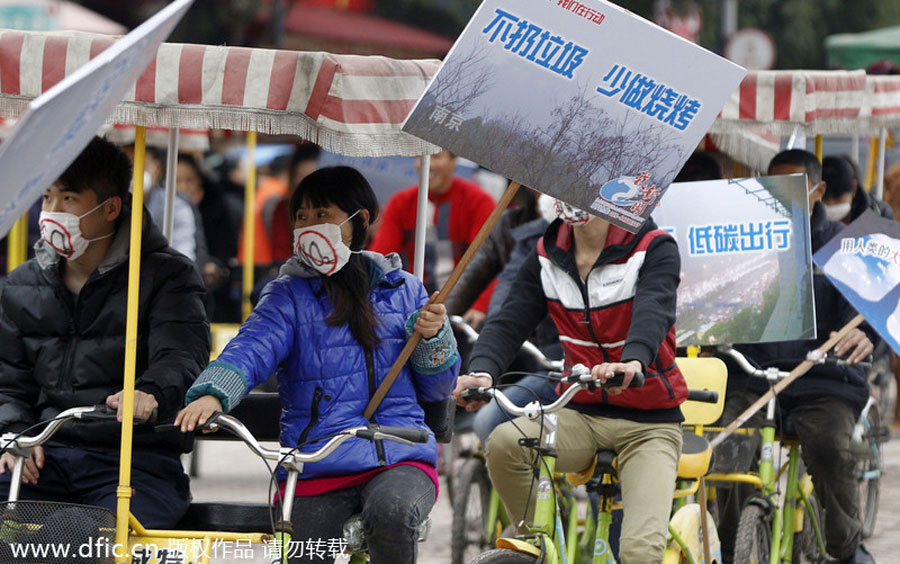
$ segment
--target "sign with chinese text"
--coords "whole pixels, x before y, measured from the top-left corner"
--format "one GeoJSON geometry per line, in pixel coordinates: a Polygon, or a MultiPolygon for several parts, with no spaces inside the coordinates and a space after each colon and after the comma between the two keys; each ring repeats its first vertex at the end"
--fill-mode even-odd
{"type": "Polygon", "coordinates": [[[895,351],[900,353],[900,223],[883,218],[870,210],[862,215],[816,252],[814,260],[829,279],[851,304],[895,351]]]}
{"type": "Polygon", "coordinates": [[[54,182],[90,141],[113,109],[157,52],[158,47],[166,38],[190,6],[193,0],[177,0],[31,102],[13,130],[0,147],[0,176],[4,178],[0,191],[0,236],[5,235],[15,222],[50,184],[54,182]]]}
{"type": "Polygon", "coordinates": [[[486,0],[474,15],[403,126],[404,130],[474,161],[521,184],[545,192],[633,232],[639,229],[744,75],[744,69],[604,0],[486,0]]]}
{"type": "Polygon", "coordinates": [[[676,336],[679,346],[783,341],[814,338],[815,330],[807,186],[805,174],[678,183],[672,184],[664,200],[654,212],[653,218],[659,227],[671,233],[677,241],[681,257],[681,280],[678,290],[676,336]]]}

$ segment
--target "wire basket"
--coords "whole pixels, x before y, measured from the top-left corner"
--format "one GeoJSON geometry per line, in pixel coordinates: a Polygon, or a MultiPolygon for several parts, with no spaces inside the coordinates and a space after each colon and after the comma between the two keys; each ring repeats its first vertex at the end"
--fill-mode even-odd
{"type": "Polygon", "coordinates": [[[14,502],[0,502],[0,564],[42,564],[58,562],[85,564],[105,564],[114,562],[113,545],[115,541],[116,515],[104,508],[75,504],[35,501],[18,501],[14,502]]]}

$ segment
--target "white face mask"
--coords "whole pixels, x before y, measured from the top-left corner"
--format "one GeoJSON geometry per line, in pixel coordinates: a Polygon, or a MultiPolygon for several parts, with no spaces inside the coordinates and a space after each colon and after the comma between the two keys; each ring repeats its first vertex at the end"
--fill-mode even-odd
{"type": "Polygon", "coordinates": [[[843,203],[831,205],[823,204],[824,206],[827,219],[833,221],[841,221],[850,213],[851,205],[850,201],[843,203]]]}
{"type": "Polygon", "coordinates": [[[556,209],[556,199],[543,193],[539,195],[537,202],[537,206],[541,217],[548,223],[552,223],[558,216],[556,209]]]}
{"type": "Polygon", "coordinates": [[[594,219],[594,216],[576,207],[557,199],[555,205],[557,215],[565,222],[570,225],[577,226],[581,226],[586,225],[594,219]]]}
{"type": "Polygon", "coordinates": [[[360,212],[362,210],[358,210],[339,224],[326,223],[294,229],[294,254],[299,258],[301,262],[326,276],[330,276],[342,269],[347,263],[353,251],[343,242],[340,227],[360,212]]]}
{"type": "Polygon", "coordinates": [[[41,211],[39,219],[42,239],[55,251],[66,259],[73,260],[83,255],[91,242],[112,237],[113,233],[92,239],[85,239],[81,233],[80,219],[92,213],[108,202],[108,198],[89,211],[79,216],[66,212],[55,212],[41,211]]]}

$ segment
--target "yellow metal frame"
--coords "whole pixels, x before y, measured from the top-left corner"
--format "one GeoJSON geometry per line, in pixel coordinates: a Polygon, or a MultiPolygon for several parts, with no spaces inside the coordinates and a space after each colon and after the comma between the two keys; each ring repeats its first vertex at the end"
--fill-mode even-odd
{"type": "MultiPolygon", "coordinates": [[[[137,125],[135,135],[133,181],[128,276],[125,360],[122,406],[122,428],[120,450],[119,485],[117,489],[116,532],[116,546],[128,546],[129,520],[130,514],[132,449],[137,333],[139,306],[139,295],[143,208],[143,183],[145,151],[146,128],[137,125]]],[[[128,562],[127,554],[124,558],[117,557],[116,562],[128,562]]]]}
{"type": "Polygon", "coordinates": [[[28,211],[13,225],[8,235],[7,243],[8,247],[7,260],[7,272],[10,272],[27,260],[27,237],[28,211]]]}
{"type": "Polygon", "coordinates": [[[705,476],[706,482],[734,482],[751,484],[757,489],[762,489],[762,481],[756,473],[710,473],[705,476]]]}
{"type": "MultiPolygon", "coordinates": [[[[131,473],[136,357],[143,213],[143,178],[145,159],[146,128],[138,126],[135,132],[132,205],[128,273],[126,335],[122,411],[123,416],[120,449],[119,484],[117,491],[116,531],[115,540],[117,547],[130,547],[126,554],[114,554],[117,563],[126,563],[131,560],[132,548],[136,546],[171,546],[181,540],[200,540],[202,550],[193,561],[199,564],[206,564],[209,560],[209,548],[212,542],[225,541],[249,540],[252,544],[266,544],[270,535],[263,533],[239,533],[212,531],[151,530],[144,528],[130,512],[130,502],[133,491],[131,487],[131,473]]],[[[249,258],[244,269],[245,299],[249,297],[248,283],[252,289],[253,262],[252,257],[253,231],[252,199],[246,208],[251,210],[249,224],[249,258]]],[[[255,194],[255,167],[252,154],[256,139],[255,131],[247,135],[251,164],[247,187],[248,194],[255,194]]],[[[222,333],[232,330],[234,326],[219,326],[222,333]]]]}
{"type": "Polygon", "coordinates": [[[872,137],[870,141],[870,147],[867,160],[866,172],[864,184],[864,188],[868,193],[874,185],[875,173],[875,165],[876,161],[879,156],[879,139],[876,137],[872,137]]]}
{"type": "Polygon", "coordinates": [[[256,182],[255,152],[257,141],[257,134],[254,130],[247,133],[247,148],[246,157],[249,163],[245,183],[243,256],[244,261],[242,283],[242,320],[246,320],[252,310],[250,298],[254,282],[255,252],[255,216],[256,182]]]}

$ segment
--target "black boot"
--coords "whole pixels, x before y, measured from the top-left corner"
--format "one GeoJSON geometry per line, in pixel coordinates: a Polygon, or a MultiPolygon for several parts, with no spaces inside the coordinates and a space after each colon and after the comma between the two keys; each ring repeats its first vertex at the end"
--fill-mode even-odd
{"type": "Polygon", "coordinates": [[[840,561],[843,564],[875,564],[875,560],[869,551],[865,548],[863,544],[859,544],[855,552],[851,556],[840,561]]]}

